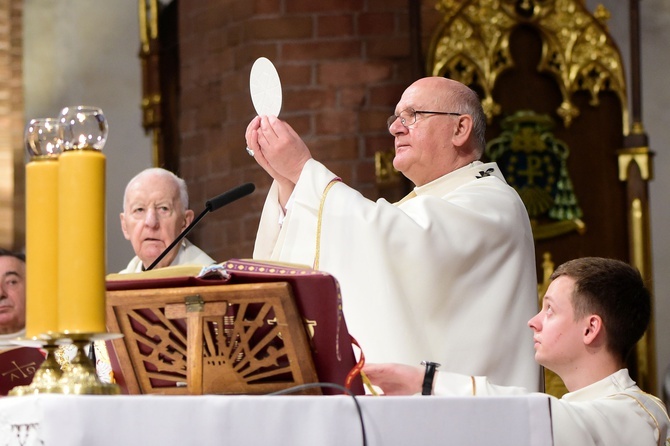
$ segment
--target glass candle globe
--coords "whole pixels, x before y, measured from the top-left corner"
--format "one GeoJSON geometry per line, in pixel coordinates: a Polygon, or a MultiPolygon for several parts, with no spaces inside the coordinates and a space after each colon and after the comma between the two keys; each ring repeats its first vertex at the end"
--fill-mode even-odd
{"type": "Polygon", "coordinates": [[[102,150],[106,141],[108,132],[108,124],[101,108],[79,105],[77,106],[65,107],[60,114],[61,127],[65,150],[80,149],[89,149],[102,150]]]}
{"type": "Polygon", "coordinates": [[[53,118],[38,118],[30,120],[26,127],[24,135],[24,139],[27,151],[31,157],[48,156],[57,156],[63,149],[63,144],[61,126],[59,119],[53,118]]]}

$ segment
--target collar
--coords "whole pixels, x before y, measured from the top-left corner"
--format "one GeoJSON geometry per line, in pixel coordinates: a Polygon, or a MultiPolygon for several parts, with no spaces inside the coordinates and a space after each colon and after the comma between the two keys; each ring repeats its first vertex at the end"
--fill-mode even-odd
{"type": "Polygon", "coordinates": [[[561,399],[574,402],[583,401],[587,401],[602,397],[608,396],[628,390],[636,386],[636,384],[629,375],[628,371],[625,367],[601,380],[573,392],[565,394],[561,399]]]}

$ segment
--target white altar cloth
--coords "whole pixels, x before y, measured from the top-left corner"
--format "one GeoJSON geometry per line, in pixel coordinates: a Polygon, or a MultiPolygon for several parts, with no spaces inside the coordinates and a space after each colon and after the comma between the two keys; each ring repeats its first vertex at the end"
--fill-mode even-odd
{"type": "MultiPolygon", "coordinates": [[[[160,395],[84,396],[43,394],[0,398],[0,445],[82,446],[199,445],[318,445],[322,446],[363,445],[361,427],[355,403],[350,396],[164,396],[160,395]]],[[[454,445],[539,446],[552,445],[550,409],[548,397],[539,394],[527,396],[473,397],[356,397],[362,411],[368,446],[421,445],[447,444],[454,445]]]]}

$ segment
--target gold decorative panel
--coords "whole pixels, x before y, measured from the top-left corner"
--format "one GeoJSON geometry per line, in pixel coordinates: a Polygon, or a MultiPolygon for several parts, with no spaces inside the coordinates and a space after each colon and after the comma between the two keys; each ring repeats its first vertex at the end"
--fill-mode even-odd
{"type": "Polygon", "coordinates": [[[590,104],[597,106],[599,91],[608,90],[614,91],[622,103],[623,123],[623,135],[627,134],[629,129],[625,80],[622,62],[618,48],[608,33],[604,23],[608,15],[602,6],[598,10],[597,17],[590,14],[580,0],[438,0],[437,9],[443,13],[443,21],[436,27],[427,58],[427,72],[432,75],[449,77],[469,85],[477,85],[483,92],[482,104],[489,121],[501,112],[501,106],[495,102],[492,93],[499,75],[514,66],[510,50],[510,36],[518,25],[527,25],[537,29],[542,39],[542,53],[538,71],[547,73],[555,79],[561,91],[562,103],[556,111],[567,128],[580,112],[570,98],[576,91],[587,91],[590,95],[590,104]]]}

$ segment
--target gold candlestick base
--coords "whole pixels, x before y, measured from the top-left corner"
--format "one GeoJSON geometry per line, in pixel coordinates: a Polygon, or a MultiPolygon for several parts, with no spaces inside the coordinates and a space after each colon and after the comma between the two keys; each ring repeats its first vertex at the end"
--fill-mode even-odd
{"type": "Polygon", "coordinates": [[[19,396],[46,393],[61,393],[60,390],[59,382],[62,377],[62,371],[55,357],[55,352],[58,347],[58,345],[49,341],[44,342],[50,342],[41,347],[47,352],[46,358],[36,372],[31,383],[26,386],[18,386],[9,391],[8,396],[19,396]]]}
{"type": "Polygon", "coordinates": [[[120,387],[112,383],[104,383],[98,378],[95,367],[85,353],[85,347],[90,344],[93,349],[92,342],[101,336],[88,334],[68,334],[67,336],[77,348],[77,353],[70,363],[70,367],[64,372],[58,383],[59,393],[65,394],[88,395],[92,394],[99,395],[115,395],[120,394],[120,387]]]}

